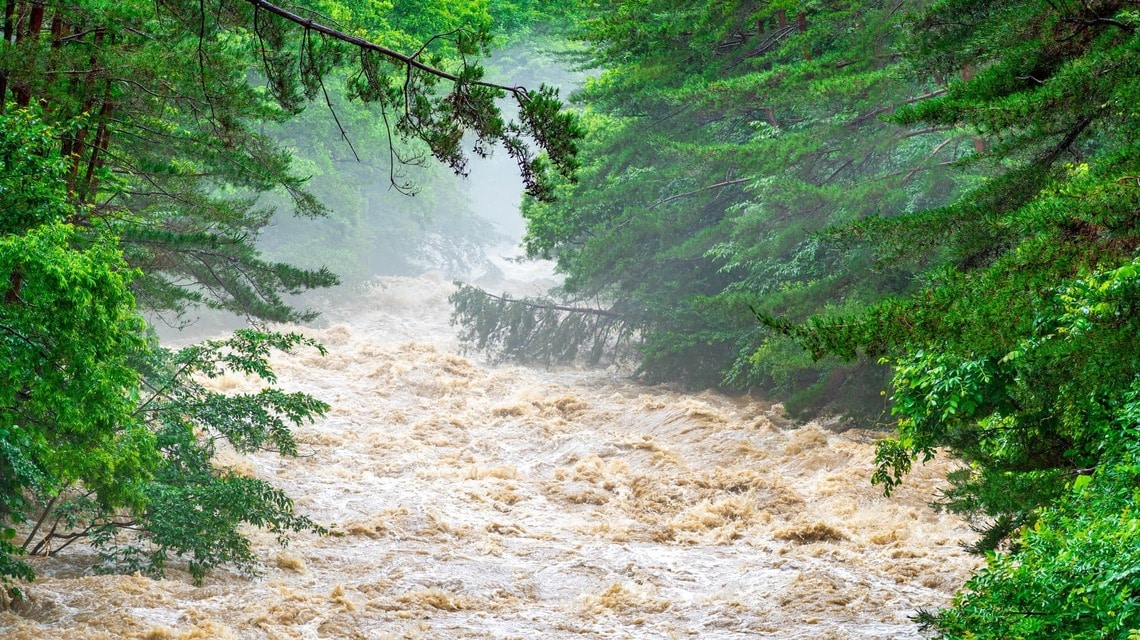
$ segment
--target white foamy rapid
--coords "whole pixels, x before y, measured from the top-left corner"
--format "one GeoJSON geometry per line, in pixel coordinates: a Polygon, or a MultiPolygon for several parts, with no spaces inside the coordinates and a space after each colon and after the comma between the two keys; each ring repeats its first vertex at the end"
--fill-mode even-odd
{"type": "MultiPolygon", "coordinates": [[[[617,373],[488,366],[462,355],[447,323],[449,282],[431,277],[385,278],[326,316],[325,328],[305,330],[328,346],[328,357],[309,352],[274,359],[284,387],[312,394],[333,405],[328,417],[297,431],[303,450],[296,460],[264,455],[224,459],[235,471],[269,480],[295,496],[299,510],[340,531],[333,537],[300,536],[283,550],[268,535],[253,532],[266,572],[254,580],[219,571],[197,588],[176,568],[159,582],[140,576],[86,576],[90,557],[80,553],[33,561],[42,578],[26,588],[31,600],[0,614],[0,635],[7,639],[342,638],[348,639],[565,638],[917,638],[913,610],[943,604],[976,563],[958,545],[971,534],[963,522],[927,508],[948,464],[938,461],[918,470],[890,500],[869,485],[873,435],[855,430],[838,435],[816,425],[787,424],[778,406],[709,392],[693,395],[635,385],[617,373]]],[[[252,381],[234,376],[215,381],[219,389],[253,391],[252,381]]]]}

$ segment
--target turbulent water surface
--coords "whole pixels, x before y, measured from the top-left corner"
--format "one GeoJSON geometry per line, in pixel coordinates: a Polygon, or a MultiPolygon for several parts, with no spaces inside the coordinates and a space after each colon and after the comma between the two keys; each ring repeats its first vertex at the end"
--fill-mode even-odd
{"type": "MultiPolygon", "coordinates": [[[[218,572],[197,588],[177,568],[164,579],[89,575],[90,556],[80,552],[33,561],[42,578],[26,588],[29,600],[0,615],[0,634],[11,640],[38,638],[362,638],[918,638],[917,627],[907,619],[916,608],[942,605],[976,564],[958,545],[971,534],[963,522],[926,507],[948,466],[940,461],[921,468],[888,500],[869,484],[874,434],[853,430],[839,435],[817,424],[790,425],[776,405],[710,393],[693,395],[635,385],[617,373],[492,367],[460,355],[446,322],[448,283],[430,278],[386,279],[328,317],[326,328],[306,330],[329,347],[328,357],[306,352],[274,359],[285,387],[310,392],[334,406],[327,418],[299,430],[301,458],[227,456],[222,462],[238,472],[267,479],[293,494],[300,510],[340,532],[332,537],[299,536],[284,550],[268,535],[252,532],[266,569],[259,579],[218,572]]],[[[213,381],[218,389],[254,391],[254,382],[235,376],[213,381]]]]}

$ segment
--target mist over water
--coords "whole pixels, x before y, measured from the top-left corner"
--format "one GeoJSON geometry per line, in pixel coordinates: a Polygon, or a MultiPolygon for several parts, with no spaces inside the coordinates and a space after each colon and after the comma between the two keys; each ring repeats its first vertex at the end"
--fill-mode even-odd
{"type": "MultiPolygon", "coordinates": [[[[329,348],[327,358],[312,351],[274,357],[274,365],[286,390],[308,392],[333,406],[326,418],[298,430],[300,458],[224,453],[219,462],[237,473],[269,480],[295,498],[298,510],[337,531],[332,537],[299,536],[284,550],[266,533],[251,531],[265,573],[256,579],[218,571],[196,588],[179,565],[170,568],[167,579],[89,575],[95,559],[88,549],[32,561],[41,579],[26,588],[28,600],[0,614],[0,633],[5,639],[387,638],[804,638],[919,638],[909,618],[916,608],[941,606],[979,563],[959,546],[974,535],[963,521],[927,507],[951,463],[940,459],[918,469],[889,500],[869,484],[876,434],[855,430],[835,434],[822,424],[792,425],[777,404],[709,392],[692,394],[634,384],[621,371],[493,367],[463,354],[448,320],[452,273],[426,265],[422,274],[378,276],[338,292],[305,298],[324,313],[312,327],[277,327],[308,333],[329,348]]],[[[558,283],[549,263],[513,261],[524,227],[517,210],[521,187],[512,161],[501,153],[473,167],[469,198],[472,211],[494,223],[507,241],[486,247],[487,262],[466,276],[492,290],[534,295],[558,283]]],[[[255,392],[256,381],[232,374],[210,382],[218,391],[255,392]]]]}

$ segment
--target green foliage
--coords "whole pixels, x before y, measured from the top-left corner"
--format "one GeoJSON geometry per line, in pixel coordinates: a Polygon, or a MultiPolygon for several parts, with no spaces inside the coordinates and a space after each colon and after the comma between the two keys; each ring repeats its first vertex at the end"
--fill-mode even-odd
{"type": "Polygon", "coordinates": [[[982,535],[972,548],[989,552],[1006,543],[1008,552],[990,555],[988,568],[974,578],[950,609],[921,618],[948,638],[1128,637],[1136,634],[1134,593],[1138,571],[1134,520],[1136,384],[1140,371],[1137,208],[1140,192],[1135,102],[1140,44],[1138,15],[1124,4],[1067,5],[1044,2],[991,3],[949,0],[921,8],[913,18],[908,64],[914,69],[947,77],[968,65],[963,81],[951,82],[943,95],[898,109],[892,119],[909,126],[965,126],[981,135],[979,163],[988,164],[993,175],[948,205],[889,218],[871,217],[834,233],[846,243],[871,248],[882,263],[922,265],[918,290],[851,311],[816,316],[801,324],[767,318],[767,323],[794,336],[814,353],[884,357],[893,367],[893,411],[899,420],[896,436],[880,444],[874,478],[889,492],[916,461],[945,448],[966,463],[951,479],[941,505],[976,518],[982,535]]]}
{"type": "Polygon", "coordinates": [[[286,393],[273,387],[249,394],[223,394],[208,390],[201,381],[219,377],[227,372],[252,376],[271,384],[277,380],[267,360],[273,350],[291,351],[300,346],[324,349],[299,335],[239,329],[230,339],[208,341],[173,352],[155,348],[148,362],[141,363],[146,387],[153,392],[138,409],[155,437],[162,458],[145,490],[148,507],[132,521],[124,521],[119,514],[105,511],[91,514],[86,526],[94,528],[96,546],[104,550],[105,569],[143,571],[159,576],[172,556],[187,559],[190,573],[197,582],[212,568],[225,563],[252,573],[256,563],[248,539],[241,530],[242,525],[253,525],[276,533],[284,545],[289,532],[328,532],[308,518],[294,513],[292,501],[280,490],[262,480],[237,476],[213,463],[218,444],[223,443],[242,453],[269,449],[286,456],[297,456],[297,446],[290,428],[325,414],[327,405],[303,393],[286,393]],[[117,531],[128,527],[141,529],[140,535],[123,535],[117,531]]]}
{"type": "MultiPolygon", "coordinates": [[[[297,335],[240,330],[231,339],[210,341],[173,352],[157,347],[135,353],[132,362],[141,377],[142,398],[137,392],[130,416],[140,437],[139,450],[146,464],[126,478],[124,472],[109,482],[113,491],[84,477],[61,480],[50,494],[39,487],[27,487],[21,509],[10,514],[15,519],[34,514],[37,521],[18,550],[14,545],[8,552],[59,550],[80,539],[89,538],[104,558],[100,568],[109,571],[140,571],[160,577],[172,560],[184,560],[193,580],[200,581],[208,570],[223,564],[254,574],[257,562],[244,528],[251,525],[274,532],[283,545],[294,532],[328,533],[327,529],[296,513],[288,495],[263,480],[238,476],[216,465],[215,456],[221,444],[242,452],[270,450],[289,457],[298,454],[291,428],[324,414],[328,406],[307,395],[268,387],[256,393],[226,395],[211,391],[201,382],[231,372],[257,377],[270,384],[276,380],[267,360],[272,350],[291,350],[299,346],[321,347],[297,335]],[[109,500],[129,489],[131,500],[109,500]]],[[[14,577],[31,578],[29,573],[11,573],[14,577]]]]}
{"type": "MultiPolygon", "coordinates": [[[[79,479],[99,490],[109,505],[129,505],[137,502],[135,483],[147,464],[148,438],[130,418],[134,408],[131,397],[139,378],[127,360],[141,345],[142,320],[137,316],[128,286],[129,276],[113,243],[83,249],[72,248],[73,231],[59,224],[42,226],[19,236],[7,236],[0,240],[0,272],[21,274],[19,292],[11,284],[8,293],[19,300],[5,305],[0,320],[4,329],[5,365],[0,403],[5,409],[3,438],[24,454],[28,473],[15,472],[11,478],[42,493],[53,494],[79,479]]],[[[13,472],[25,466],[13,464],[13,472]]]]}
{"type": "Polygon", "coordinates": [[[282,491],[262,480],[215,473],[196,474],[181,468],[161,475],[159,481],[149,488],[150,509],[141,524],[145,529],[145,541],[119,545],[109,533],[97,532],[94,536],[95,544],[104,550],[101,569],[112,571],[141,571],[160,578],[171,556],[186,559],[188,572],[198,584],[209,570],[222,565],[230,565],[253,575],[257,559],[241,526],[249,525],[274,531],[283,545],[287,542],[289,532],[311,531],[324,534],[328,532],[306,517],[294,514],[292,500],[282,491]]]}
{"type": "Polygon", "coordinates": [[[1020,530],[1017,553],[988,554],[986,567],[973,577],[955,599],[953,608],[936,614],[928,613],[922,618],[948,638],[1046,638],[1061,637],[1078,639],[1133,638],[1140,627],[1140,605],[1134,595],[1140,591],[1140,520],[1136,512],[1140,472],[1140,381],[1134,382],[1116,416],[1097,434],[1104,450],[1101,465],[1093,472],[1069,477],[1066,491],[1039,515],[1035,523],[1020,530]]]}
{"type": "Polygon", "coordinates": [[[5,206],[5,231],[0,237],[0,274],[4,274],[4,297],[0,309],[0,517],[3,578],[29,576],[30,571],[11,556],[18,549],[8,523],[22,523],[37,502],[52,499],[78,482],[96,491],[104,508],[137,508],[146,502],[140,490],[156,460],[153,435],[134,417],[139,376],[129,361],[145,345],[141,337],[144,326],[129,288],[131,277],[112,236],[83,237],[62,221],[70,210],[62,180],[64,167],[57,157],[43,151],[53,132],[25,110],[2,117],[5,169],[1,197],[5,206]]]}
{"type": "Polygon", "coordinates": [[[614,353],[629,342],[629,326],[618,311],[557,304],[555,300],[530,298],[515,299],[506,294],[496,296],[473,286],[457,283],[457,290],[448,297],[454,309],[451,324],[460,326],[459,338],[474,348],[492,350],[502,359],[510,358],[549,365],[553,363],[570,363],[580,359],[596,366],[607,353],[614,353]]]}
{"type": "MultiPolygon", "coordinates": [[[[883,447],[877,479],[893,487],[914,456],[928,457],[937,446],[949,446],[984,470],[1033,473],[1095,466],[1100,455],[1089,425],[1101,422],[1122,402],[1117,382],[1136,375],[1136,321],[1131,276],[1135,255],[1136,137],[1129,124],[1107,111],[1091,122],[1082,105],[1047,101],[1078,90],[1068,69],[1103,66],[1105,74],[1125,73],[1115,82],[1097,85],[1100,104],[1115,104],[1135,81],[1123,68],[1136,56],[1124,52],[1137,44],[1130,31],[1109,23],[1090,25],[1071,21],[1082,46],[1057,49],[1060,45],[1046,39],[1025,45],[1053,61],[1038,71],[1037,82],[994,84],[991,70],[974,81],[957,84],[944,96],[899,113],[901,119],[971,123],[984,104],[1020,104],[1019,117],[1001,126],[1018,144],[993,150],[1010,168],[951,205],[918,214],[856,225],[853,232],[870,239],[889,260],[918,254],[942,256],[927,272],[924,288],[914,296],[885,301],[860,314],[816,318],[794,332],[815,352],[894,354],[895,413],[900,417],[898,441],[883,447]],[[1059,163],[1060,151],[1079,155],[1080,164],[1059,163]],[[1079,125],[1067,127],[1048,125],[1063,115],[1079,125]]],[[[1043,5],[1030,14],[1024,6],[1018,16],[1036,15],[1043,25],[1073,18],[1043,5]]],[[[1037,497],[1021,500],[1020,510],[1028,513],[1060,492],[1055,482],[1037,497]]],[[[995,67],[1020,64],[1022,54],[993,51],[995,67]]],[[[939,4],[918,24],[926,25],[950,9],[939,4]]],[[[966,43],[946,39],[941,45],[954,52],[966,43]]],[[[938,63],[937,54],[926,52],[928,64],[938,63]]]]}
{"type": "Polygon", "coordinates": [[[898,60],[904,32],[897,3],[861,3],[847,7],[809,6],[801,25],[781,7],[751,2],[699,3],[648,0],[596,4],[582,14],[573,36],[586,44],[586,64],[601,69],[575,96],[587,134],[578,182],[558,185],[556,202],[525,202],[528,253],[556,259],[567,280],[559,301],[566,306],[599,299],[606,308],[619,309],[642,350],[642,374],[649,380],[681,380],[694,386],[762,387],[808,410],[839,402],[874,416],[881,412],[882,370],[871,362],[842,363],[837,359],[789,365],[787,341],[756,324],[752,306],[762,313],[800,320],[823,310],[850,311],[912,286],[913,265],[873,265],[873,255],[861,245],[846,246],[822,234],[835,226],[875,214],[889,217],[943,203],[958,186],[945,164],[972,152],[969,138],[940,127],[904,128],[879,120],[899,103],[925,100],[940,90],[928,82],[904,80],[898,60]],[[868,276],[854,279],[850,273],[875,266],[868,276]]]}
{"type": "Polygon", "coordinates": [[[5,212],[0,222],[0,235],[20,234],[39,226],[64,220],[68,212],[63,178],[65,169],[56,144],[55,131],[43,124],[42,119],[30,110],[20,110],[12,113],[0,113],[0,211],[5,212]],[[27,180],[31,176],[41,176],[39,180],[27,180]]]}

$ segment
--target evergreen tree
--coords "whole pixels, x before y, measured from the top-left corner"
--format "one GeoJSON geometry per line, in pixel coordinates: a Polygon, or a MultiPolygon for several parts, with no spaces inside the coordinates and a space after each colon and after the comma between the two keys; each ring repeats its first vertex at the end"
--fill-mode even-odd
{"type": "Polygon", "coordinates": [[[812,351],[850,355],[859,350],[893,360],[901,439],[883,447],[879,479],[891,486],[913,457],[947,444],[981,465],[967,483],[994,481],[1004,485],[1019,473],[1045,475],[1019,484],[1044,498],[1012,494],[1008,486],[986,491],[980,507],[1007,515],[1010,529],[1029,520],[1036,507],[1060,492],[1072,471],[1096,467],[1101,444],[1091,425],[1107,421],[1119,408],[1137,370],[1136,334],[1128,278],[1136,250],[1137,132],[1131,98],[1136,89],[1136,39],[1126,10],[1093,20],[1082,10],[1065,11],[1046,4],[1025,3],[998,10],[985,3],[948,3],[932,6],[916,18],[914,66],[941,74],[970,58],[983,63],[971,79],[952,83],[944,96],[898,111],[900,122],[969,127],[993,142],[986,158],[996,166],[993,177],[947,206],[893,219],[872,218],[850,227],[845,234],[866,239],[884,260],[921,260],[927,265],[922,288],[914,295],[889,299],[858,315],[814,318],[799,332],[812,351]],[[1122,280],[1112,297],[1081,311],[1076,301],[1088,299],[1094,284],[1113,272],[1122,280]],[[1099,304],[1114,309],[1111,319],[1102,316],[1099,304]],[[1077,326],[1073,312],[1087,316],[1077,326]]]}
{"type": "Polygon", "coordinates": [[[1138,277],[1140,175],[1136,102],[1140,86],[1140,13],[1133,3],[980,2],[949,0],[925,7],[914,16],[910,62],[920,72],[946,74],[969,63],[974,70],[940,97],[899,111],[894,119],[907,125],[964,127],[987,140],[991,177],[949,205],[889,220],[873,219],[849,228],[847,235],[868,239],[883,260],[920,260],[926,265],[922,287],[912,295],[890,299],[856,315],[817,318],[794,330],[813,351],[850,355],[859,350],[892,363],[897,437],[880,445],[875,479],[891,489],[917,458],[926,459],[945,446],[969,464],[953,476],[945,505],[984,520],[980,551],[1010,540],[1009,553],[989,555],[989,566],[969,582],[952,609],[924,618],[950,638],[1021,637],[1126,638],[1137,634],[1135,591],[1139,588],[1135,520],[1136,385],[1140,377],[1140,281],[1138,277]]]}
{"type": "MultiPolygon", "coordinates": [[[[628,334],[637,337],[642,354],[642,372],[648,380],[681,380],[693,385],[759,386],[791,398],[793,407],[806,408],[843,400],[847,407],[875,405],[884,375],[873,363],[814,362],[784,336],[757,325],[753,311],[800,320],[825,308],[854,309],[910,286],[911,265],[884,265],[863,279],[849,276],[872,261],[862,247],[846,247],[824,235],[829,228],[874,214],[889,217],[943,203],[959,186],[946,165],[973,152],[972,138],[942,127],[900,127],[880,120],[900,103],[921,102],[945,90],[932,75],[919,82],[904,81],[899,62],[902,14],[895,3],[861,3],[847,7],[751,3],[685,3],[657,0],[601,4],[576,36],[588,42],[594,55],[585,63],[602,70],[577,96],[589,134],[578,183],[563,185],[554,203],[527,202],[529,254],[556,258],[567,279],[562,295],[574,304],[597,304],[621,318],[628,334]]],[[[462,298],[457,320],[493,336],[491,317],[473,318],[472,309],[498,308],[462,298]]],[[[525,352],[525,335],[516,332],[508,349],[525,352]]]]}

